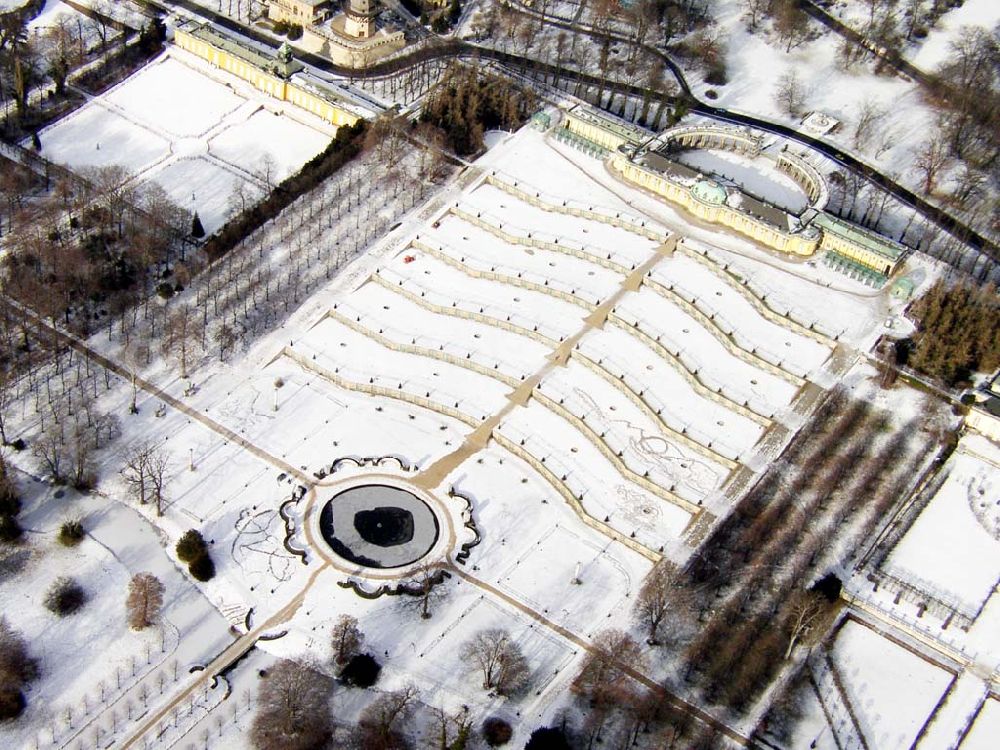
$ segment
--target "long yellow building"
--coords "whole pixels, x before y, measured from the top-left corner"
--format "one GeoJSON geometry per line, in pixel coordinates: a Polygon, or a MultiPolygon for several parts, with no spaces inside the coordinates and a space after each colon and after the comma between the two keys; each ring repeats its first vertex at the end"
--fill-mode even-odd
{"type": "Polygon", "coordinates": [[[826,181],[816,168],[785,148],[776,154],[763,154],[763,137],[748,129],[712,124],[697,124],[671,129],[657,136],[643,129],[581,104],[565,112],[555,137],[596,156],[607,156],[608,167],[625,181],[638,186],[682,208],[702,221],[724,226],[779,252],[806,257],[823,250],[825,262],[868,283],[880,284],[897,271],[905,256],[906,248],[883,236],[823,211],[828,195],[826,181]],[[753,158],[765,156],[773,161],[775,169],[791,177],[808,197],[811,206],[798,216],[754,197],[734,186],[727,186],[667,156],[676,147],[721,149],[753,158]]]}
{"type": "Polygon", "coordinates": [[[248,82],[256,88],[279,100],[289,102],[336,126],[353,125],[363,118],[363,113],[357,111],[342,97],[322,84],[302,76],[303,66],[293,60],[287,47],[274,58],[256,48],[241,43],[203,23],[175,29],[174,43],[179,47],[248,82]]]}

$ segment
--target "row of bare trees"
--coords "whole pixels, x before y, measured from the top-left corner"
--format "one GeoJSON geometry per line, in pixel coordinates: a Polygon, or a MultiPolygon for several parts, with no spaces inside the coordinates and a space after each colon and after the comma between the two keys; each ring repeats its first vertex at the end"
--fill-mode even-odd
{"type": "Polygon", "coordinates": [[[839,391],[831,395],[782,456],[682,569],[664,560],[646,577],[633,611],[650,644],[681,657],[683,678],[705,699],[740,713],[748,709],[802,645],[811,645],[827,632],[837,612],[838,583],[825,572],[843,562],[844,550],[852,549],[905,495],[940,437],[932,408],[920,430],[915,424],[889,434],[890,416],[839,391]]]}

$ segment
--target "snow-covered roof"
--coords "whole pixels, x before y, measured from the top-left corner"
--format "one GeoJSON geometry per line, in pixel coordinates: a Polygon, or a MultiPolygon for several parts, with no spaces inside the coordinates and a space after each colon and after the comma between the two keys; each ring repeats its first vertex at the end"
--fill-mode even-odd
{"type": "Polygon", "coordinates": [[[712,180],[704,179],[695,184],[692,188],[692,195],[703,202],[713,204],[721,204],[725,203],[727,195],[726,190],[718,183],[712,180]]]}
{"type": "Polygon", "coordinates": [[[818,212],[812,222],[823,230],[842,237],[860,246],[892,261],[896,261],[906,252],[906,248],[891,240],[852,223],[843,220],[825,212],[818,212]]]}

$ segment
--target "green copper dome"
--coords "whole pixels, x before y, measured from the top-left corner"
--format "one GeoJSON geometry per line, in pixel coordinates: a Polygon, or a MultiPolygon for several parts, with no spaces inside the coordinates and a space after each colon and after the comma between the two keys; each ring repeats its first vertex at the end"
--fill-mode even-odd
{"type": "Polygon", "coordinates": [[[719,184],[711,180],[704,179],[700,181],[691,189],[694,196],[703,202],[711,204],[723,204],[726,200],[727,194],[724,188],[719,184]]]}

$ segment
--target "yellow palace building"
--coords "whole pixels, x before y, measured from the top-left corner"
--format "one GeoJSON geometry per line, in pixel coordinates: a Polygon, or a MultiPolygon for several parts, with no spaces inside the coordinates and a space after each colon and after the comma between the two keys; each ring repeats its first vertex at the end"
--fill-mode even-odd
{"type": "Polygon", "coordinates": [[[364,115],[348,101],[321,83],[302,76],[303,66],[292,59],[290,48],[285,44],[274,57],[255,47],[240,42],[205,24],[195,23],[175,29],[174,43],[179,47],[238,77],[271,96],[290,103],[317,116],[334,126],[353,125],[364,115]]]}
{"type": "Polygon", "coordinates": [[[825,179],[813,165],[787,149],[765,153],[763,137],[747,129],[706,123],[675,128],[656,134],[585,105],[576,105],[565,112],[553,136],[597,157],[605,159],[609,169],[622,180],[639,187],[682,209],[703,222],[724,226],[778,252],[805,258],[823,250],[826,263],[871,285],[881,285],[900,268],[907,248],[877,233],[823,211],[828,195],[825,179]],[[728,150],[751,159],[768,158],[774,169],[795,181],[808,198],[809,206],[799,216],[751,195],[733,184],[727,184],[670,158],[671,148],[728,150]]]}

